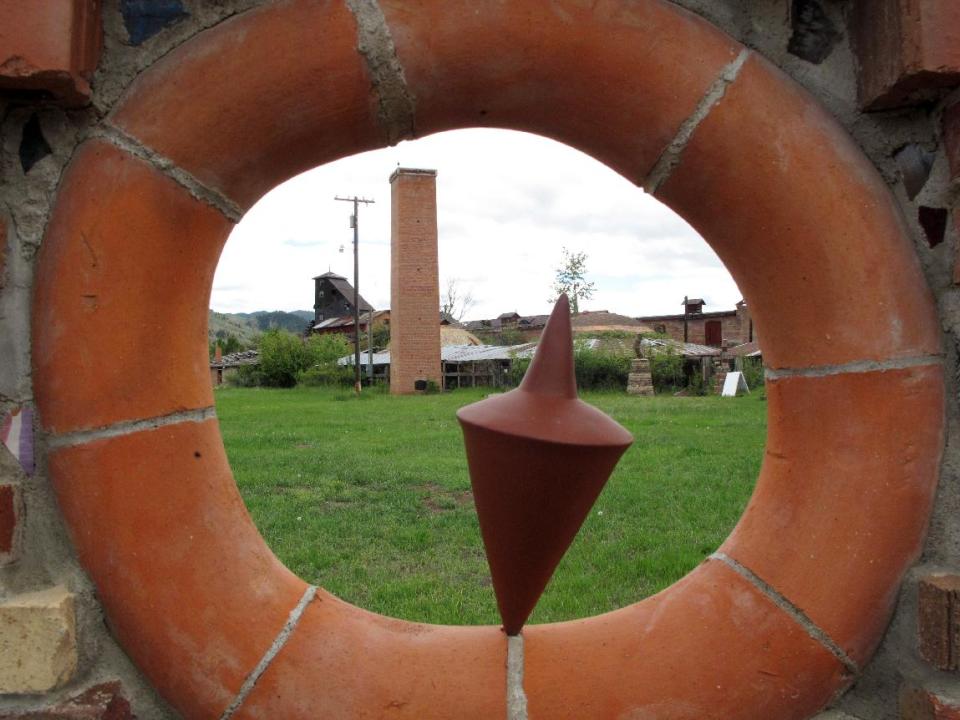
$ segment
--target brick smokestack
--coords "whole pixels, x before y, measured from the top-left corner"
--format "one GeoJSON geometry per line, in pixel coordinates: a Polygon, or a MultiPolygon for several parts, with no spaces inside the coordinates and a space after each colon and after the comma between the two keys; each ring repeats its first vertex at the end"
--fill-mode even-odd
{"type": "Polygon", "coordinates": [[[432,381],[441,386],[437,212],[436,199],[436,170],[398,168],[390,177],[392,201],[391,236],[391,305],[390,314],[391,344],[390,388],[392,394],[414,393],[418,381],[432,381]]]}

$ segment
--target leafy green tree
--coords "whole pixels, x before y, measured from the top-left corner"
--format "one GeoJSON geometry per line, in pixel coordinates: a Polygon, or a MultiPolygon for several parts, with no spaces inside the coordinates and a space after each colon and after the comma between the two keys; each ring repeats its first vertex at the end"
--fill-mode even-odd
{"type": "Polygon", "coordinates": [[[294,387],[297,383],[299,375],[311,365],[311,355],[306,344],[300,337],[287,331],[275,328],[262,333],[259,342],[259,372],[262,384],[275,387],[294,387]]]}
{"type": "Polygon", "coordinates": [[[592,298],[595,283],[586,280],[586,261],[587,257],[586,252],[572,253],[564,246],[560,265],[556,270],[553,292],[553,297],[547,300],[554,303],[561,294],[566,294],[570,300],[572,312],[576,315],[579,311],[579,300],[592,298]]]}
{"type": "Polygon", "coordinates": [[[341,358],[349,354],[353,347],[343,334],[315,334],[308,338],[306,344],[311,364],[324,366],[334,364],[341,358]]]}
{"type": "Polygon", "coordinates": [[[309,367],[300,373],[298,377],[299,382],[308,385],[350,385],[353,381],[353,371],[351,367],[337,365],[337,361],[344,356],[351,354],[352,344],[342,334],[324,334],[310,336],[305,343],[309,357],[309,367]]]}
{"type": "Polygon", "coordinates": [[[373,346],[375,351],[384,349],[390,344],[390,327],[386,324],[373,325],[373,346]]]}

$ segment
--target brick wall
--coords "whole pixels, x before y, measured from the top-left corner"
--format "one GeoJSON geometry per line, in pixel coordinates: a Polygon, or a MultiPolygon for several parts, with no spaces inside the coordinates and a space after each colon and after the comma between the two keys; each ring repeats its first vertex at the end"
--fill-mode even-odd
{"type": "MultiPolygon", "coordinates": [[[[749,341],[745,338],[749,331],[741,327],[741,318],[733,313],[719,317],[706,317],[698,316],[687,318],[687,341],[696,344],[706,344],[706,322],[717,321],[721,322],[721,333],[724,344],[738,344],[749,341]]],[[[645,321],[650,327],[655,329],[662,325],[670,338],[680,341],[684,341],[684,322],[682,318],[677,319],[649,320],[645,321]]]]}
{"type": "Polygon", "coordinates": [[[440,354],[438,252],[436,185],[436,171],[399,168],[390,176],[392,204],[391,223],[391,352],[390,385],[392,394],[406,394],[414,392],[416,380],[431,381],[439,386],[441,381],[440,354]]]}

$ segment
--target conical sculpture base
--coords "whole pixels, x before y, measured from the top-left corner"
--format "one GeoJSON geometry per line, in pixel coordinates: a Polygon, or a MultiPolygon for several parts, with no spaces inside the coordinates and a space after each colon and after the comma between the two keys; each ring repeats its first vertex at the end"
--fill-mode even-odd
{"type": "Polygon", "coordinates": [[[633,440],[629,432],[603,413],[577,398],[569,308],[566,296],[560,297],[544,330],[538,349],[521,385],[515,390],[462,408],[457,414],[464,433],[468,463],[480,527],[499,609],[507,635],[518,634],[617,463],[633,440]]]}

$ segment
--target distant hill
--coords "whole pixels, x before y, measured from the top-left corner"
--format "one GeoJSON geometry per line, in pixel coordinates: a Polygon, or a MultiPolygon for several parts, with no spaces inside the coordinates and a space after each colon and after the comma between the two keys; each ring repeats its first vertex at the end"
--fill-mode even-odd
{"type": "Polygon", "coordinates": [[[237,338],[243,347],[255,346],[257,336],[266,329],[281,328],[300,335],[314,316],[313,311],[299,310],[290,312],[280,311],[258,311],[251,313],[220,313],[210,309],[208,323],[208,337],[210,342],[214,342],[217,338],[224,339],[231,335],[237,338]]]}

